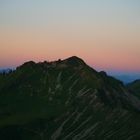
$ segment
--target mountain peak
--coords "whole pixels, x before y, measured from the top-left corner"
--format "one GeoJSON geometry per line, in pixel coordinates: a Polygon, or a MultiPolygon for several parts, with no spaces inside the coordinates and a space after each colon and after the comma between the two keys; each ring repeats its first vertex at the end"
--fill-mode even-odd
{"type": "Polygon", "coordinates": [[[72,56],[66,59],[70,59],[77,60],[81,60],[84,61],[82,59],[76,56],[72,56]]]}
{"type": "Polygon", "coordinates": [[[65,62],[69,65],[75,66],[86,65],[86,63],[80,58],[76,56],[71,56],[73,57],[70,57],[64,60],[64,62],[65,62]]]}

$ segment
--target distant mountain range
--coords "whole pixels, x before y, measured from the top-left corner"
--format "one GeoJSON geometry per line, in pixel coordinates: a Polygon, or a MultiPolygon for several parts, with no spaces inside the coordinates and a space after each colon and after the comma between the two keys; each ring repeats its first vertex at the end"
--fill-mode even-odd
{"type": "Polygon", "coordinates": [[[120,80],[125,84],[131,83],[132,82],[138,79],[140,79],[140,74],[124,74],[120,75],[115,75],[113,76],[120,80]]]}
{"type": "Polygon", "coordinates": [[[11,69],[0,69],[0,73],[8,73],[13,70],[11,69]]]}
{"type": "Polygon", "coordinates": [[[67,59],[50,62],[45,61],[45,62],[36,63],[32,61],[24,63],[15,70],[8,73],[0,74],[0,139],[3,140],[94,140],[140,140],[140,100],[138,96],[134,92],[135,86],[128,85],[126,86],[119,80],[107,75],[105,71],[98,72],[89,66],[81,59],[75,56],[74,56],[67,59]]]}

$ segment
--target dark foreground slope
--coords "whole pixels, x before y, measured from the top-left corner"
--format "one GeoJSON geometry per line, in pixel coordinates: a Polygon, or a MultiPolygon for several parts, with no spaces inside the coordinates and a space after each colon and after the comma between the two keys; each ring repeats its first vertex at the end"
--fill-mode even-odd
{"type": "Polygon", "coordinates": [[[127,87],[128,90],[139,98],[140,98],[140,80],[136,80],[133,82],[128,84],[127,87]]]}
{"type": "Polygon", "coordinates": [[[28,62],[19,67],[14,71],[8,74],[1,74],[0,77],[0,140],[94,140],[140,140],[140,101],[129,93],[125,88],[121,82],[111,77],[107,76],[105,72],[97,72],[85,64],[84,61],[76,57],[72,57],[62,61],[60,60],[53,62],[46,62],[40,63],[28,62]]]}

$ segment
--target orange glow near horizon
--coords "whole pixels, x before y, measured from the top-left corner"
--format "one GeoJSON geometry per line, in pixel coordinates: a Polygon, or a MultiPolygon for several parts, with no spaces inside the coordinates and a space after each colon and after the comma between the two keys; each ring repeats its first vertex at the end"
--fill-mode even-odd
{"type": "Polygon", "coordinates": [[[121,36],[119,39],[114,40],[115,36],[113,39],[108,33],[108,36],[102,35],[98,36],[98,35],[93,38],[85,37],[87,36],[80,37],[75,35],[74,37],[70,34],[66,36],[64,34],[58,35],[55,33],[54,35],[49,33],[49,35],[45,32],[31,32],[22,31],[22,33],[17,31],[17,32],[4,31],[3,34],[6,37],[2,38],[0,46],[2,46],[0,49],[0,67],[17,66],[25,62],[26,61],[32,60],[37,62],[47,60],[51,61],[52,60],[56,60],[60,58],[62,59],[75,55],[82,58],[83,59],[90,65],[96,68],[110,69],[125,70],[140,70],[139,53],[139,44],[136,44],[135,40],[130,39],[126,42],[125,40],[121,40],[121,36]],[[135,45],[135,49],[130,45],[135,45]],[[119,46],[123,46],[122,48],[119,46]]]}
{"type": "Polygon", "coordinates": [[[121,0],[113,1],[109,1],[103,2],[86,0],[78,1],[73,0],[69,1],[59,0],[61,1],[36,1],[32,0],[30,1],[26,0],[22,1],[14,0],[12,3],[11,0],[7,0],[2,2],[0,6],[0,69],[10,67],[15,67],[27,61],[33,60],[37,62],[46,60],[51,61],[59,59],[59,58],[64,59],[71,56],[77,56],[81,58],[88,64],[96,69],[112,70],[110,69],[129,71],[140,71],[140,25],[140,20],[139,16],[140,10],[140,2],[132,0],[132,1],[121,0]]]}

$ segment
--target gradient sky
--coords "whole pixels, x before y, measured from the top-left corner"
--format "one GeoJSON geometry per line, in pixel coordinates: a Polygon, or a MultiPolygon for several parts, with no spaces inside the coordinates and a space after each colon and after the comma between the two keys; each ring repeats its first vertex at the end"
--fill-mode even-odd
{"type": "Polygon", "coordinates": [[[135,71],[140,72],[140,0],[0,0],[0,68],[14,67],[26,61],[32,60],[37,61],[50,60],[54,60],[59,58],[63,59],[73,55],[77,55],[86,61],[90,65],[97,69],[103,69],[109,71],[135,71]]]}

